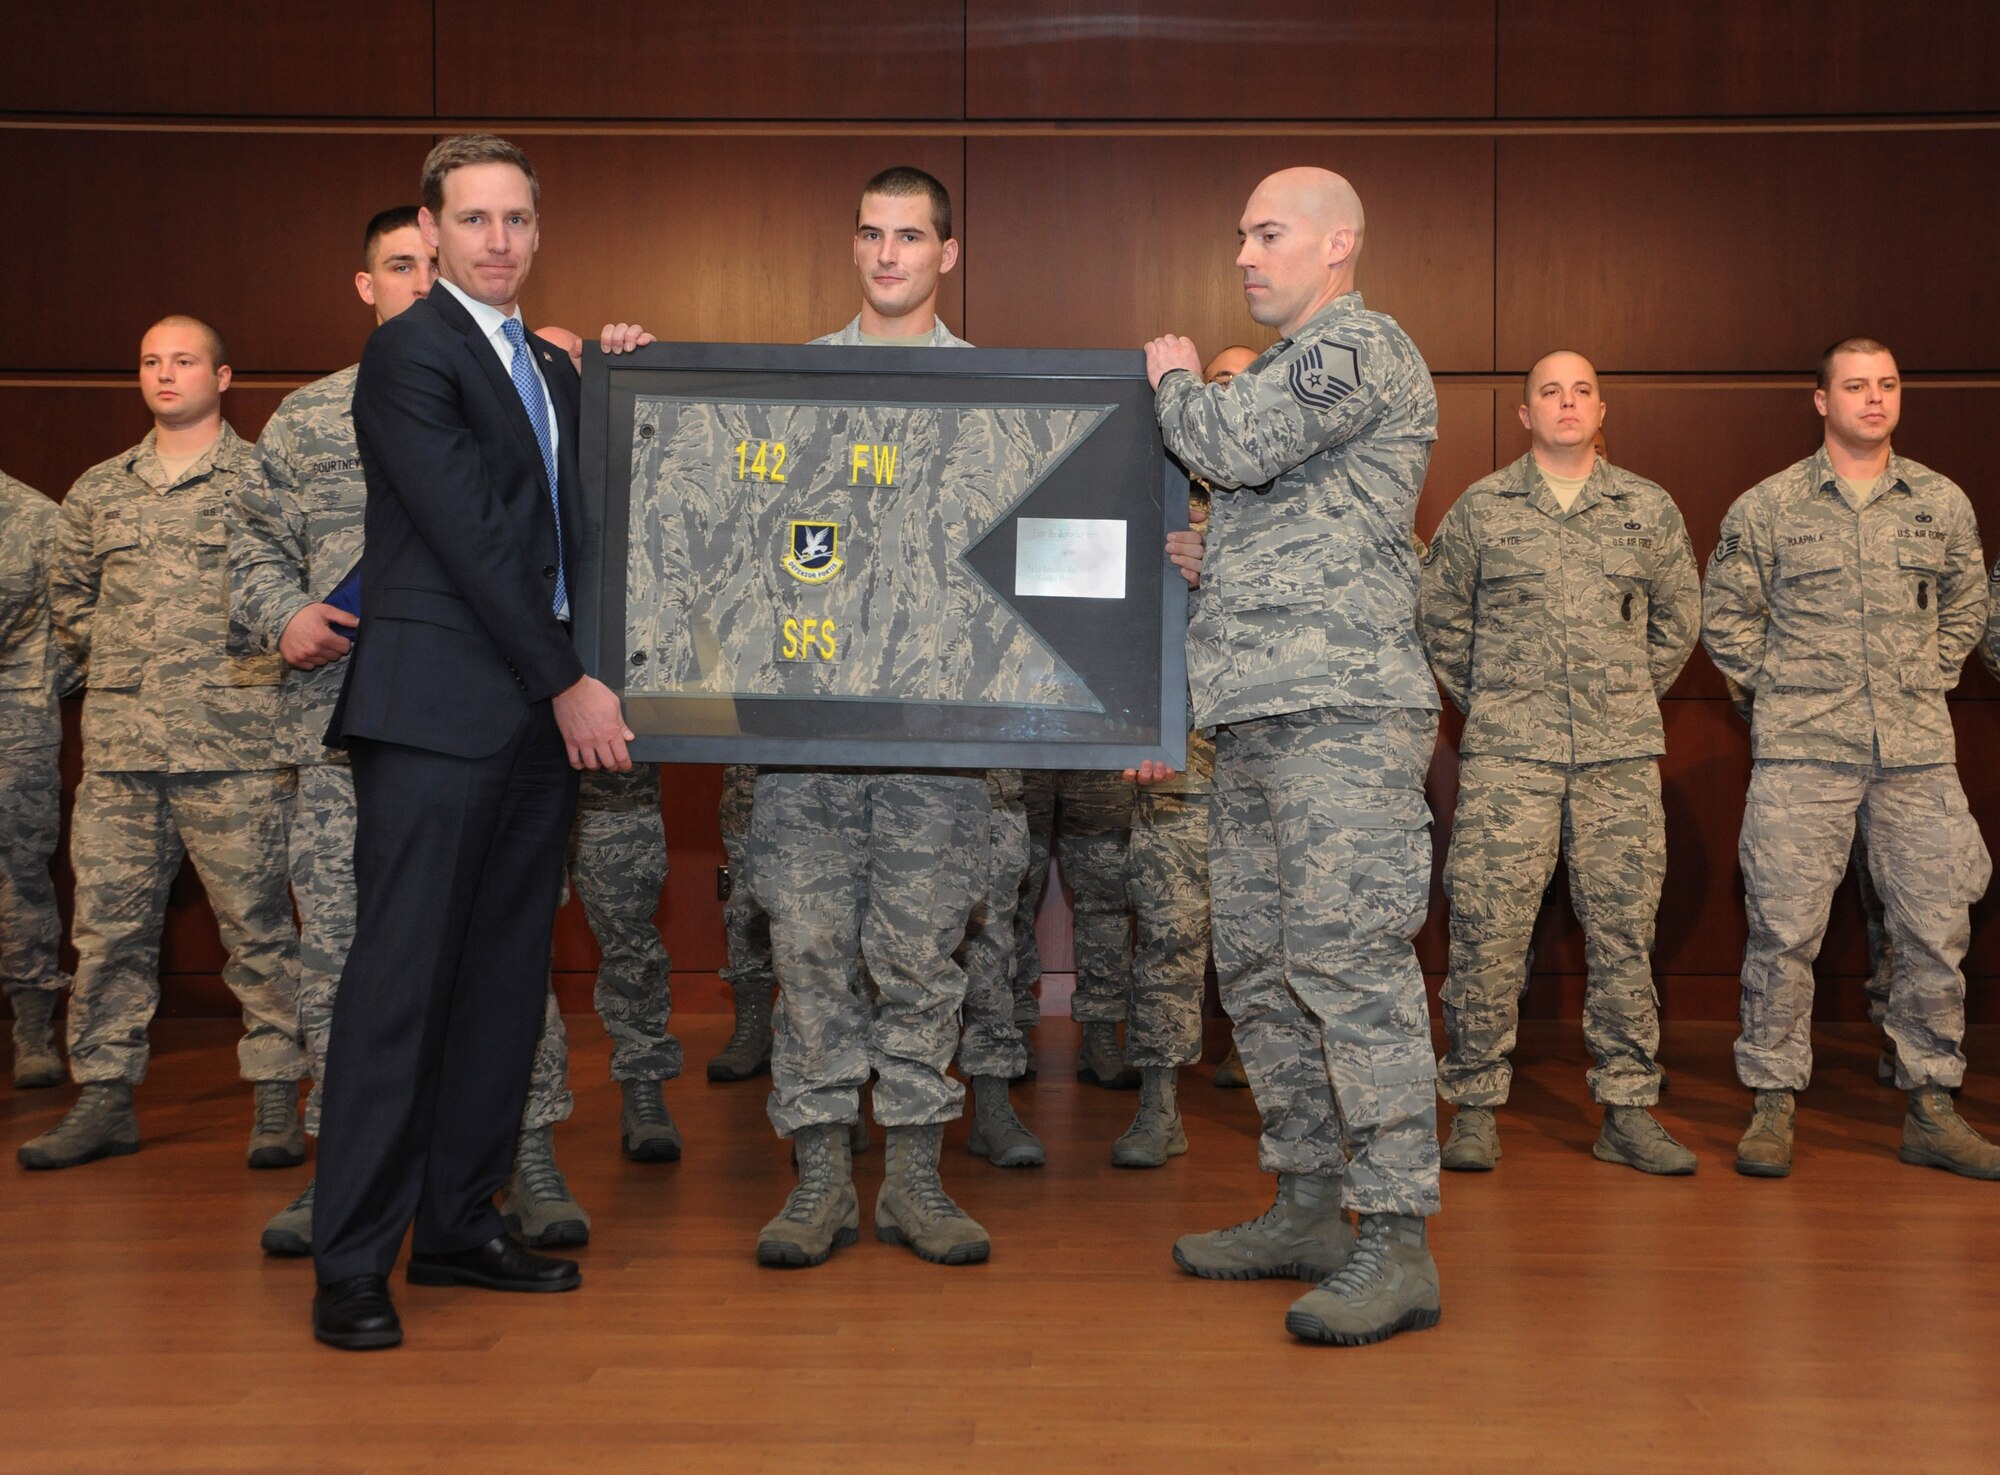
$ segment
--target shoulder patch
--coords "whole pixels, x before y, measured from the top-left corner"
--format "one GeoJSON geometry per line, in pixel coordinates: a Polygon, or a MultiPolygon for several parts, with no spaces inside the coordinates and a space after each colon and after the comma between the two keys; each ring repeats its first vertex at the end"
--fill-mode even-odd
{"type": "Polygon", "coordinates": [[[1345,345],[1329,342],[1314,345],[1292,361],[1288,371],[1288,383],[1292,394],[1300,403],[1314,409],[1331,410],[1352,393],[1359,383],[1358,355],[1354,349],[1345,345]]]}
{"type": "Polygon", "coordinates": [[[1734,556],[1740,550],[1740,536],[1733,534],[1723,536],[1718,542],[1711,557],[1711,566],[1718,564],[1734,556]]]}

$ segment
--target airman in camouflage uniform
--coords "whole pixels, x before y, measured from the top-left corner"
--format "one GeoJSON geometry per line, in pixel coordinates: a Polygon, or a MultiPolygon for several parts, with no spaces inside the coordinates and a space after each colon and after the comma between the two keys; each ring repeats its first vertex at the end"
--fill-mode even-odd
{"type": "Polygon", "coordinates": [[[1445,1168],[1490,1171],[1500,1154],[1494,1112],[1507,1100],[1522,978],[1537,911],[1560,852],[1567,853],[1576,912],[1584,923],[1589,975],[1583,1030],[1596,1064],[1588,1085],[1606,1114],[1594,1156],[1656,1174],[1692,1174],[1697,1160],[1645,1110],[1660,1099],[1659,1016],[1650,958],[1666,858],[1657,758],[1665,750],[1659,700],[1676,679],[1698,639],[1699,583],[1683,520],[1665,490],[1596,456],[1590,442],[1604,411],[1594,368],[1581,355],[1560,351],[1541,358],[1528,374],[1520,414],[1533,439],[1530,453],[1470,487],[1447,512],[1430,544],[1422,573],[1419,628],[1439,684],[1468,717],[1461,742],[1458,807],[1445,872],[1452,938],[1443,1005],[1452,1048],[1439,1064],[1439,1095],[1460,1108],[1442,1156],[1445,1168]]]}
{"type": "Polygon", "coordinates": [[[719,818],[730,883],[724,906],[727,958],[722,976],[731,989],[735,1022],[729,1040],[705,1068],[710,1081],[734,1082],[768,1072],[771,1047],[772,1001],[775,979],[772,971],[769,920],[757,903],[748,880],[748,844],[757,771],[752,765],[725,766],[719,818]]]}
{"type": "MultiPolygon", "coordinates": [[[[985,1231],[947,1196],[938,1174],[943,1124],[963,1112],[963,1088],[945,1072],[956,1048],[968,980],[956,956],[990,883],[988,850],[993,807],[983,772],[762,769],[755,783],[748,878],[768,918],[778,991],[768,1111],[779,1136],[792,1138],[801,1181],[757,1238],[760,1264],[815,1265],[858,1236],[859,1210],[852,1179],[849,1128],[860,1120],[859,1092],[873,1070],[875,1118],[887,1128],[885,1180],[875,1208],[875,1235],[937,1263],[985,1261],[991,1250],[985,1231]],[[878,997],[866,999],[858,984],[864,961],[878,997]]],[[[947,193],[919,169],[891,169],[870,180],[861,193],[852,248],[865,302],[856,319],[816,343],[964,346],[935,313],[939,279],[957,260],[947,193]]]]}
{"type": "Polygon", "coordinates": [[[1435,737],[1438,699],[1414,626],[1419,562],[1410,542],[1415,506],[1437,433],[1437,401],[1423,357],[1393,319],[1367,310],[1352,285],[1363,229],[1362,205],[1345,179],[1321,169],[1288,169],[1261,182],[1245,209],[1239,262],[1252,315],[1283,334],[1227,387],[1201,385],[1193,345],[1173,336],[1146,345],[1166,446],[1215,492],[1187,643],[1194,721],[1216,739],[1209,853],[1213,936],[1221,991],[1263,1120],[1260,1163],[1280,1175],[1277,1203],[1257,1220],[1179,1241],[1175,1260],[1190,1273],[1228,1279],[1286,1275],[1324,1278],[1286,1317],[1294,1335],[1342,1345],[1435,1324],[1440,1304],[1424,1220],[1439,1208],[1435,1094],[1424,984],[1412,943],[1427,911],[1430,849],[1424,781],[1435,737]],[[1340,1214],[1345,1206],[1361,1217],[1358,1244],[1340,1214]]]}
{"type": "Polygon", "coordinates": [[[252,1167],[291,1166],[304,1160],[295,1086],[307,1069],[295,1012],[297,949],[285,869],[287,815],[296,782],[274,740],[281,661],[249,650],[230,616],[226,529],[231,498],[262,480],[256,454],[220,417],[229,374],[219,336],[197,320],[168,317],[149,330],[141,347],[140,381],[157,425],[138,446],[83,473],[62,505],[50,589],[56,633],[89,680],[83,715],[83,767],[72,832],[78,970],[68,1018],[71,1068],[84,1093],[61,1125],[19,1149],[24,1165],[52,1169],[139,1150],[130,1090],[144,1079],[148,1060],[147,1027],[159,1000],[158,948],[167,895],[184,853],[193,857],[229,953],[221,975],[242,1006],[245,1029],[238,1060],[258,1103],[249,1154],[252,1167]]]}
{"type": "Polygon", "coordinates": [[[49,866],[59,840],[60,752],[61,728],[56,694],[73,683],[74,672],[51,633],[47,577],[57,519],[57,505],[32,488],[0,472],[0,979],[13,1012],[13,1082],[23,1090],[59,1084],[64,1070],[53,1039],[53,1010],[68,980],[60,971],[58,957],[61,928],[49,866]]]}
{"type": "MultiPolygon", "coordinates": [[[[1120,1054],[1117,1025],[1127,1019],[1127,993],[1132,951],[1132,921],[1126,883],[1126,855],[1133,819],[1133,787],[1118,774],[1086,770],[1045,770],[1027,774],[1025,795],[1030,855],[1018,902],[1017,947],[1024,930],[1032,941],[1037,909],[1046,885],[1053,848],[1072,897],[1076,978],[1070,1015],[1083,1027],[1075,1078],[1110,1089],[1134,1089],[1140,1078],[1120,1054]]],[[[1029,990],[1040,974],[1037,951],[1032,975],[1023,975],[1029,990]]]]}
{"type": "Polygon", "coordinates": [[[1896,957],[1886,1027],[1895,1047],[1897,1084],[1910,1093],[1901,1158],[1981,1178],[2000,1179],[2000,1153],[1956,1115],[1948,1090],[1963,1078],[1964,954],[1970,941],[1969,905],[1984,893],[1992,867],[1958,778],[1946,695],[1988,622],[1989,595],[1972,505],[1952,481],[1891,451],[1901,387],[1892,355],[1872,339],[1847,339],[1823,355],[1815,402],[1827,424],[1823,448],[1740,496],[1724,518],[1704,589],[1703,641],[1719,670],[1752,694],[1753,767],[1739,848],[1748,915],[1737,1073],[1757,1098],[1735,1165],[1748,1176],[1782,1177],[1791,1171],[1794,1096],[1809,1080],[1813,965],[1859,821],[1896,957]]]}

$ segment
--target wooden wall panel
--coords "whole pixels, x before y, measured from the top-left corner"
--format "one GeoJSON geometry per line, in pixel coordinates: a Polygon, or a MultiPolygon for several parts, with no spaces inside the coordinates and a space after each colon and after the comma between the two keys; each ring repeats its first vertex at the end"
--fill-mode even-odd
{"type": "Polygon", "coordinates": [[[1498,144],[1496,368],[1518,373],[1553,342],[1582,345],[1604,372],[1811,372],[1824,345],[1845,333],[1869,333],[1897,346],[1906,372],[1992,368],[2000,335],[2000,281],[1990,269],[1990,191],[1975,182],[2000,179],[2000,131],[1612,136],[1581,133],[1504,138],[1498,144]]]}
{"type": "Polygon", "coordinates": [[[1498,113],[1505,117],[1584,117],[1970,113],[2000,108],[2000,77],[1990,63],[2000,48],[2000,8],[1961,0],[1904,0],[1890,8],[1866,0],[1678,0],[1675,4],[1619,6],[1616,13],[1583,11],[1560,0],[1507,0],[1498,7],[1498,113]]]}
{"type": "Polygon", "coordinates": [[[160,6],[132,0],[68,0],[6,7],[7,46],[0,48],[0,109],[26,113],[326,116],[423,116],[432,113],[432,35],[428,3],[373,12],[322,4],[272,4],[265,0],[202,0],[190,5],[160,6]]]}
{"type": "Polygon", "coordinates": [[[963,11],[928,0],[878,0],[862,13],[810,0],[741,0],[726,7],[650,3],[646,0],[594,0],[590,5],[560,6],[533,0],[436,0],[439,115],[508,118],[954,118],[964,115],[963,11]]]}
{"type": "Polygon", "coordinates": [[[1246,313],[1234,260],[1242,208],[1259,179],[1280,168],[1309,162],[1337,168],[1354,182],[1368,211],[1369,229],[1357,279],[1368,305],[1396,316],[1438,373],[1492,368],[1491,140],[1471,138],[1067,137],[973,137],[967,144],[968,221],[981,246],[967,257],[968,318],[980,343],[992,346],[1131,347],[1168,330],[1189,335],[1207,355],[1238,341],[1261,348],[1273,340],[1246,313]]]}
{"type": "Polygon", "coordinates": [[[1252,10],[1200,0],[968,0],[966,113],[971,118],[1255,118],[1490,117],[1494,99],[1494,0],[1344,0],[1275,0],[1252,10]]]}
{"type": "Polygon", "coordinates": [[[355,360],[368,323],[350,288],[366,223],[380,209],[412,200],[429,136],[131,133],[0,131],[0,198],[32,202],[43,222],[68,222],[58,235],[38,227],[45,269],[0,276],[0,315],[9,325],[0,342],[0,371],[135,371],[144,328],[166,313],[185,312],[208,319],[227,337],[236,371],[325,373],[355,360]],[[58,261],[62,290],[54,289],[47,267],[58,261]]]}
{"type": "MultiPolygon", "coordinates": [[[[958,138],[744,138],[697,143],[669,137],[555,137],[533,140],[533,157],[543,182],[544,242],[523,301],[537,324],[559,323],[591,338],[611,318],[642,322],[661,339],[742,342],[800,342],[841,327],[859,310],[861,290],[850,253],[860,186],[883,167],[908,163],[932,172],[960,200],[963,195],[961,147],[958,138]]],[[[939,308],[949,324],[963,326],[962,269],[947,277],[939,308]]],[[[961,228],[968,256],[977,260],[969,231],[961,228]]]]}
{"type": "Polygon", "coordinates": [[[1468,485],[1489,473],[1494,465],[1494,440],[1492,426],[1494,391],[1484,386],[1455,384],[1447,380],[1437,386],[1439,406],[1439,438],[1435,446],[1416,514],[1416,533],[1428,542],[1446,511],[1468,485]]]}

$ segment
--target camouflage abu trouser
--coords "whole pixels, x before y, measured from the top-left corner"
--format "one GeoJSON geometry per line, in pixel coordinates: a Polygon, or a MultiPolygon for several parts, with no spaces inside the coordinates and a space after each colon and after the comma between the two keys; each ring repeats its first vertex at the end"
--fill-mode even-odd
{"type": "MultiPolygon", "coordinates": [[[[615,1081],[675,1079],[682,1071],[682,1046],[667,1030],[671,1010],[670,961],[655,920],[668,871],[666,839],[660,807],[659,764],[637,763],[630,773],[587,772],[581,777],[577,813],[569,841],[566,876],[580,899],[601,955],[594,991],[594,1007],[613,1045],[609,1072],[615,1081]]],[[[522,1126],[532,1129],[569,1119],[574,1104],[568,1083],[568,1040],[559,1005],[551,987],[535,1055],[522,1126]]]]}
{"type": "MultiPolygon", "coordinates": [[[[297,1017],[313,1084],[307,1101],[305,1130],[318,1135],[327,1045],[337,986],[355,930],[354,854],[356,811],[352,771],[345,763],[328,762],[301,766],[291,814],[289,852],[291,882],[300,920],[297,1017]]],[[[536,1126],[566,1118],[571,1104],[567,1088],[566,1042],[562,1042],[560,1015],[551,989],[530,1086],[527,1126],[536,1126]],[[559,1044],[550,1048],[552,1028],[559,1044]]]]}
{"type": "Polygon", "coordinates": [[[1822,944],[1834,892],[1848,863],[1858,818],[1895,959],[1884,1027],[1895,1048],[1899,1088],[1962,1084],[1965,979],[1960,966],[1970,940],[1969,906],[1985,893],[1992,865],[1952,764],[1891,768],[1802,760],[1759,760],[1753,767],[1739,847],[1749,929],[1742,973],[1741,1030],[1734,1052],[1740,1081],[1753,1089],[1801,1090],[1810,1080],[1813,965],[1822,944]]]}
{"type": "Polygon", "coordinates": [[[777,984],[769,1116],[781,1137],[806,1126],[858,1122],[860,1088],[875,1070],[874,1116],[884,1126],[928,1125],[953,1119],[962,1113],[963,1087],[945,1073],[958,1042],[966,976],[954,958],[986,883],[990,799],[983,775],[766,770],[756,782],[749,872],[758,900],[769,917],[777,984]],[[858,973],[864,960],[878,994],[871,1006],[859,993],[858,973]]]}
{"type": "Polygon", "coordinates": [[[1202,1044],[1201,1009],[1210,944],[1208,847],[1210,794],[1206,793],[1159,793],[1142,787],[1135,800],[1128,852],[1128,897],[1137,919],[1137,941],[1129,973],[1125,1059],[1136,1068],[1177,1067],[1199,1060],[1202,1044]]]}
{"type": "Polygon", "coordinates": [[[993,770],[987,773],[991,803],[984,896],[972,914],[967,936],[956,957],[967,977],[959,1067],[967,1077],[992,1076],[1010,1080],[1027,1070],[1025,1035],[1017,1021],[1013,979],[1016,909],[1028,860],[1028,835],[1023,776],[1020,770],[993,770]]]}
{"type": "Polygon", "coordinates": [[[683,1065],[681,1043],[669,1033],[671,962],[655,920],[668,874],[667,844],[661,809],[659,764],[639,763],[628,773],[586,773],[581,780],[578,813],[570,842],[569,873],[602,954],[594,995],[595,1008],[612,1042],[611,1073],[613,1080],[666,1080],[678,1077],[683,1065]]]}
{"type": "Polygon", "coordinates": [[[1867,845],[1861,829],[1857,826],[1851,854],[1851,868],[1855,876],[1864,917],[1870,972],[1865,984],[1869,1020],[1879,1026],[1884,1025],[1888,1015],[1889,999],[1893,989],[1893,948],[1890,942],[1882,901],[1869,869],[1867,845]]]}
{"type": "Polygon", "coordinates": [[[1567,856],[1574,909],[1583,926],[1588,974],[1582,1029],[1596,1066],[1586,1075],[1593,1099],[1601,1105],[1650,1106],[1660,1099],[1659,1008],[1650,963],[1666,863],[1664,821],[1657,762],[1650,757],[1571,766],[1474,753],[1461,760],[1458,804],[1443,881],[1450,906],[1449,972],[1441,996],[1451,1049],[1439,1062],[1439,1096],[1454,1104],[1494,1107],[1508,1100],[1523,970],[1540,904],[1561,852],[1567,856]]]}
{"type": "Polygon", "coordinates": [[[1431,823],[1422,788],[1436,732],[1436,713],[1421,710],[1323,708],[1227,725],[1218,730],[1210,842],[1211,914],[1221,994],[1263,1123],[1258,1155],[1263,1170],[1311,1175],[1342,1173],[1341,1204],[1354,1211],[1430,1215],[1439,1207],[1435,1080],[1423,977],[1411,942],[1427,913],[1431,823]]]}
{"type": "Polygon", "coordinates": [[[1126,854],[1132,820],[1133,786],[1118,773],[1086,770],[1028,772],[1025,797],[1029,837],[1029,863],[1016,916],[1016,1006],[1029,1022],[1038,1017],[1031,995],[1042,968],[1034,936],[1036,910],[1047,881],[1052,841],[1072,900],[1076,983],[1071,1005],[1072,1017],[1080,1022],[1115,1022],[1126,1018],[1127,976],[1132,948],[1132,923],[1126,888],[1126,854]]]}
{"type": "Polygon", "coordinates": [[[24,749],[0,749],[0,980],[9,996],[30,991],[58,991],[69,982],[60,971],[57,954],[62,931],[49,864],[60,840],[60,747],[51,745],[24,749]]]}
{"type": "Polygon", "coordinates": [[[71,850],[76,879],[73,937],[80,958],[67,1023],[72,1072],[77,1083],[144,1081],[149,1058],[147,1027],[158,1005],[160,937],[168,895],[184,855],[192,858],[229,954],[220,975],[241,1004],[245,1033],[238,1049],[241,1076],[250,1081],[296,1081],[307,1073],[296,1010],[297,941],[286,883],[287,816],[295,787],[294,771],[287,769],[181,774],[86,770],[78,787],[71,850]]]}
{"type": "Polygon", "coordinates": [[[732,885],[723,910],[728,960],[720,975],[733,989],[761,987],[767,995],[776,986],[771,961],[770,925],[748,879],[749,845],[757,771],[755,766],[733,765],[724,767],[719,826],[732,885]]]}

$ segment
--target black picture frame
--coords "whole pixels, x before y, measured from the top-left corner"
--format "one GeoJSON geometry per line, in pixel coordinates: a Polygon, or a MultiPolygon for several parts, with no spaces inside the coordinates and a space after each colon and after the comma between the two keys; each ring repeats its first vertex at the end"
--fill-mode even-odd
{"type": "Polygon", "coordinates": [[[1185,646],[1188,586],[1163,552],[1166,533],[1188,528],[1188,480],[1160,441],[1142,355],[1136,352],[655,343],[628,354],[604,355],[593,342],[585,349],[580,436],[585,547],[573,566],[573,631],[586,669],[625,696],[634,757],[641,761],[912,768],[1122,769],[1149,760],[1178,769],[1185,765],[1187,726],[1185,646]],[[1043,639],[1067,641],[1062,652],[1099,698],[1100,712],[787,696],[627,695],[626,582],[632,511],[635,424],[640,397],[782,404],[1097,406],[1110,411],[1067,459],[960,556],[1043,639]],[[1089,600],[1003,593],[990,575],[1012,556],[1018,520],[1032,503],[1039,512],[1121,518],[1126,523],[1126,598],[1089,600]]]}

